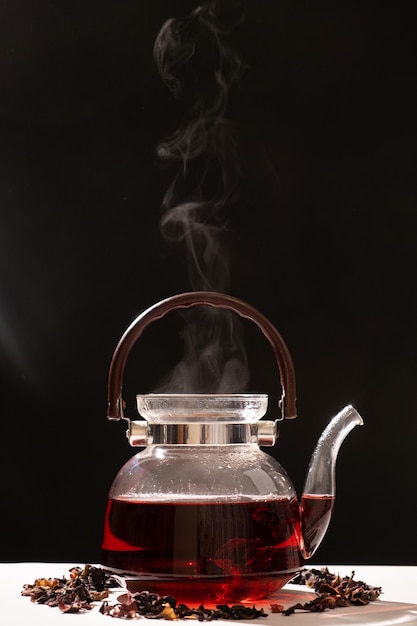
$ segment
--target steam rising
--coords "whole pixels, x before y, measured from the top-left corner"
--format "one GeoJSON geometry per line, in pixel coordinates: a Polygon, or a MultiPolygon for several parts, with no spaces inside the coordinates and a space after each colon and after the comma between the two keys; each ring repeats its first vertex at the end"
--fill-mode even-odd
{"type": "MultiPolygon", "coordinates": [[[[157,147],[158,158],[177,164],[178,169],[162,201],[161,232],[166,242],[184,245],[187,253],[187,273],[190,289],[228,292],[230,285],[229,257],[227,250],[227,226],[226,211],[237,199],[240,171],[237,155],[235,128],[227,116],[230,90],[238,86],[242,68],[241,59],[229,41],[230,33],[237,23],[236,8],[239,3],[211,0],[198,7],[186,17],[168,19],[162,27],[154,44],[154,57],[162,80],[175,97],[184,103],[185,114],[177,129],[157,147]]],[[[184,336],[185,355],[161,391],[217,393],[243,391],[248,381],[249,376],[239,320],[231,312],[209,307],[200,307],[183,314],[186,320],[184,336]]]]}

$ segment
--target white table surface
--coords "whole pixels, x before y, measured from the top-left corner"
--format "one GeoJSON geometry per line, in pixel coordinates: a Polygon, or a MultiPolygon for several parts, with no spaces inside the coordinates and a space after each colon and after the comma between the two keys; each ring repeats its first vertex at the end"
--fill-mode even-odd
{"type": "MultiPolygon", "coordinates": [[[[230,624],[248,623],[269,626],[314,626],[322,624],[326,626],[340,626],[352,624],[372,624],[380,626],[407,625],[417,625],[417,566],[372,566],[328,565],[329,570],[342,576],[350,575],[354,569],[356,578],[374,586],[381,586],[383,593],[378,600],[365,606],[344,607],[320,613],[297,613],[288,617],[269,612],[269,601],[254,603],[258,608],[263,607],[265,611],[270,613],[268,617],[255,620],[220,622],[230,624]]],[[[28,597],[21,596],[22,584],[33,583],[36,578],[69,577],[69,569],[76,564],[50,563],[1,563],[0,568],[0,626],[62,626],[85,626],[126,624],[135,621],[149,622],[152,626],[167,623],[161,620],[114,620],[99,613],[98,608],[101,603],[97,603],[97,608],[82,614],[63,614],[58,609],[32,603],[28,597]]],[[[287,607],[297,602],[305,602],[315,596],[306,587],[288,584],[273,600],[287,607]]],[[[322,566],[309,564],[308,567],[320,568],[322,566]]],[[[185,620],[177,624],[191,622],[185,620]]]]}

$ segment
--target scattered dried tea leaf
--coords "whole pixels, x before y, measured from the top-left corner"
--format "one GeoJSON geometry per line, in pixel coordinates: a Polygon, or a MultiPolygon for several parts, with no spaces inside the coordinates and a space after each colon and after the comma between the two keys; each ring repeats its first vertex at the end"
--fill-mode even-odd
{"type": "Polygon", "coordinates": [[[60,581],[58,578],[51,578],[45,579],[47,578],[40,578],[42,579],[38,579],[34,582],[37,587],[47,588],[51,588],[52,589],[58,585],[59,585],[60,581]]]}
{"type": "Polygon", "coordinates": [[[70,603],[66,603],[62,598],[58,598],[58,608],[64,613],[77,613],[83,611],[90,610],[94,607],[86,601],[74,600],[70,603]]]}
{"type": "MultiPolygon", "coordinates": [[[[127,603],[130,607],[134,602],[136,605],[136,615],[153,619],[163,619],[174,620],[183,619],[187,620],[210,621],[221,619],[237,620],[246,619],[254,619],[267,616],[263,609],[259,609],[242,605],[236,605],[230,606],[226,604],[218,605],[213,609],[207,608],[201,605],[197,608],[193,608],[181,603],[177,604],[176,599],[171,596],[163,596],[145,591],[133,594],[126,593],[117,598],[119,603],[127,603]]],[[[99,610],[104,614],[108,614],[114,617],[124,617],[123,613],[119,615],[114,614],[112,606],[105,602],[99,610]]]]}
{"type": "MultiPolygon", "coordinates": [[[[233,620],[255,619],[268,616],[263,609],[258,609],[254,606],[220,604],[212,609],[206,608],[203,604],[195,608],[177,602],[171,595],[163,596],[146,591],[133,594],[127,592],[119,595],[115,604],[106,600],[109,588],[120,586],[118,580],[102,568],[85,565],[84,568],[74,567],[69,570],[69,578],[37,578],[33,584],[23,584],[22,596],[29,596],[32,602],[59,608],[64,613],[76,613],[85,612],[93,608],[93,601],[103,601],[99,609],[102,614],[117,618],[133,618],[141,616],[154,619],[212,621],[220,619],[233,620]]],[[[318,612],[351,605],[364,605],[377,599],[382,592],[381,587],[375,587],[354,579],[355,572],[343,578],[338,574],[331,574],[327,567],[320,570],[314,569],[302,571],[290,582],[308,586],[316,591],[316,597],[304,604],[298,603],[285,609],[281,604],[270,604],[271,612],[290,615],[297,611],[318,612]]]]}
{"type": "Polygon", "coordinates": [[[83,612],[91,609],[94,601],[100,601],[108,596],[108,588],[120,585],[110,574],[103,569],[87,565],[83,568],[75,567],[70,569],[69,578],[39,578],[32,584],[24,584],[22,592],[22,596],[29,596],[32,602],[59,608],[63,613],[70,613],[83,612]]]}
{"type": "Polygon", "coordinates": [[[97,591],[91,590],[90,593],[91,597],[93,601],[101,601],[109,597],[109,591],[106,589],[101,591],[97,591]]]}
{"type": "Polygon", "coordinates": [[[112,617],[121,618],[135,618],[137,615],[136,605],[134,601],[131,602],[111,604],[108,602],[104,602],[101,606],[99,610],[103,615],[108,615],[112,617]]]}
{"type": "Polygon", "coordinates": [[[196,619],[200,621],[210,621],[220,619],[238,620],[243,619],[254,619],[268,616],[262,609],[240,605],[219,605],[214,609],[209,609],[201,605],[197,608],[191,608],[184,604],[177,604],[175,597],[168,595],[163,597],[145,590],[133,595],[128,592],[119,595],[115,604],[107,601],[109,587],[120,587],[120,583],[108,571],[101,568],[85,565],[84,568],[74,567],[69,570],[69,578],[39,578],[32,584],[23,585],[22,595],[30,597],[31,601],[53,607],[57,607],[64,613],[76,613],[85,612],[93,608],[93,602],[98,600],[102,601],[99,611],[103,614],[116,618],[130,619],[142,616],[147,618],[172,620],[185,619],[196,619]]]}
{"type": "Polygon", "coordinates": [[[316,569],[302,570],[291,582],[295,584],[305,585],[315,590],[317,597],[310,601],[303,604],[299,603],[293,605],[282,611],[284,615],[290,615],[297,611],[320,612],[338,607],[345,607],[352,604],[357,605],[365,605],[372,601],[376,600],[382,592],[381,587],[374,587],[362,581],[354,581],[355,571],[349,576],[341,578],[339,574],[332,574],[326,566],[320,570],[316,569]]]}
{"type": "Polygon", "coordinates": [[[162,618],[168,620],[177,620],[178,618],[174,610],[169,603],[166,603],[162,612],[161,615],[162,618]]]}

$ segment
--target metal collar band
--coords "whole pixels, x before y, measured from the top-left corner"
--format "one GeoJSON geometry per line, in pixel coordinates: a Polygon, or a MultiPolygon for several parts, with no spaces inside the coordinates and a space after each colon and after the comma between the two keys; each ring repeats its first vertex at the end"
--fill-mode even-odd
{"type": "Polygon", "coordinates": [[[256,444],[262,446],[273,446],[277,436],[277,421],[261,420],[255,424],[205,423],[167,424],[149,424],[145,421],[129,421],[129,427],[127,434],[130,445],[137,447],[142,447],[153,444],[168,445],[217,445],[240,444],[256,444]]]}

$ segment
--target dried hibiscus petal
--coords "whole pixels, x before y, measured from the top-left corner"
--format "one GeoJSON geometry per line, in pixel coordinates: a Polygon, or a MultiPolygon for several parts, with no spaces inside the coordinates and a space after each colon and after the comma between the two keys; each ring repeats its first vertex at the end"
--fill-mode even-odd
{"type": "Polygon", "coordinates": [[[133,601],[129,603],[121,603],[111,604],[106,601],[101,606],[99,610],[103,615],[108,615],[112,617],[123,618],[133,618],[137,616],[137,610],[136,603],[133,601]]]}
{"type": "Polygon", "coordinates": [[[76,613],[81,612],[92,609],[93,607],[92,605],[85,601],[74,600],[74,601],[68,604],[62,599],[58,599],[58,608],[64,613],[76,613]]]}
{"type": "Polygon", "coordinates": [[[298,603],[290,607],[283,611],[283,615],[290,615],[299,610],[314,612],[318,612],[339,607],[345,607],[351,604],[360,605],[365,605],[372,601],[376,600],[382,592],[381,587],[375,587],[361,581],[354,581],[355,572],[352,572],[350,577],[341,578],[339,574],[331,574],[327,567],[320,570],[314,569],[304,570],[294,579],[290,582],[297,584],[304,584],[314,589],[317,594],[316,598],[304,604],[298,603]]]}

